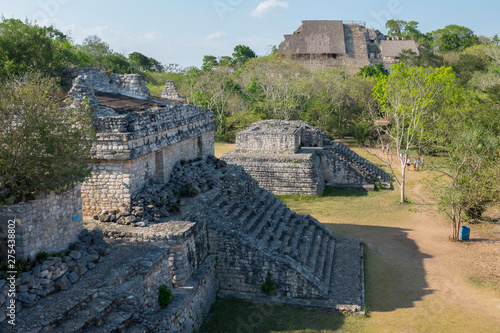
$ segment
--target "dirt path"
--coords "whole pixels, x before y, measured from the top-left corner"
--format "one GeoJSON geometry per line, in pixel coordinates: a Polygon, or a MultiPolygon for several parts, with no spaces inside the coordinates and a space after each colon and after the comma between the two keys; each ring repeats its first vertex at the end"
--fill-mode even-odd
{"type": "MultiPolygon", "coordinates": [[[[408,219],[398,224],[405,229],[407,239],[388,239],[382,234],[372,234],[368,240],[370,249],[381,255],[382,260],[391,262],[393,266],[405,268],[403,287],[410,293],[410,299],[415,299],[413,306],[407,309],[396,308],[391,312],[377,311],[378,304],[372,313],[372,320],[379,322],[389,331],[418,332],[425,331],[500,332],[500,295],[491,288],[481,288],[476,284],[484,284],[484,281],[495,281],[500,284],[500,226],[486,227],[472,225],[471,242],[452,242],[446,238],[451,232],[449,222],[435,210],[423,205],[419,213],[408,214],[408,219]],[[420,295],[411,295],[412,289],[416,285],[414,292],[418,290],[420,295]],[[471,283],[470,279],[477,279],[478,283],[471,283]],[[421,316],[428,316],[428,320],[422,320],[421,316]]],[[[422,182],[427,172],[416,172],[412,170],[407,172],[408,196],[413,203],[429,203],[431,199],[422,182]]],[[[405,290],[398,290],[399,294],[405,290]]]]}

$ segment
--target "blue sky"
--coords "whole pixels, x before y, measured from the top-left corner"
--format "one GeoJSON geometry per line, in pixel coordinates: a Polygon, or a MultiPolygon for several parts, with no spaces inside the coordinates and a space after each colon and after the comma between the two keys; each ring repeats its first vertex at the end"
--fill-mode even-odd
{"type": "Polygon", "coordinates": [[[234,47],[239,44],[249,45],[258,55],[265,55],[270,45],[278,45],[283,39],[283,35],[291,33],[300,26],[302,20],[329,20],[364,21],[370,27],[386,31],[384,24],[389,19],[418,20],[420,31],[426,32],[441,28],[449,24],[457,24],[471,28],[476,34],[491,37],[500,32],[500,1],[478,0],[474,1],[386,0],[379,1],[369,0],[347,1],[332,0],[328,1],[258,0],[157,0],[151,1],[113,0],[0,0],[0,14],[6,17],[34,20],[45,25],[53,25],[60,30],[71,35],[75,42],[81,43],[86,36],[96,34],[109,44],[113,50],[127,55],[136,51],[156,59],[165,64],[176,63],[182,67],[191,66],[201,66],[203,55],[223,56],[231,54],[234,47]]]}

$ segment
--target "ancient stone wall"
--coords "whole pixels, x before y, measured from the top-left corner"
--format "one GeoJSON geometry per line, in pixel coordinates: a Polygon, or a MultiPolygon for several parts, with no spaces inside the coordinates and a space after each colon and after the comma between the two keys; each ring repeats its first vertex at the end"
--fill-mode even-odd
{"type": "Polygon", "coordinates": [[[322,195],[325,182],[319,156],[314,152],[302,151],[298,154],[267,154],[263,153],[259,154],[250,154],[235,151],[224,154],[222,158],[228,163],[240,165],[259,182],[259,186],[276,194],[315,195],[322,195]]]}
{"type": "Polygon", "coordinates": [[[258,249],[249,242],[238,238],[242,235],[220,233],[220,230],[210,228],[210,253],[217,254],[219,261],[217,268],[220,289],[237,292],[262,293],[261,287],[269,271],[276,287],[276,295],[292,298],[297,297],[319,299],[328,297],[328,289],[306,272],[300,268],[300,264],[293,260],[273,255],[268,249],[258,249]]]}
{"type": "Polygon", "coordinates": [[[192,275],[183,288],[175,288],[173,292],[173,298],[172,302],[165,310],[160,312],[158,316],[158,324],[153,330],[170,328],[171,329],[177,330],[181,333],[186,333],[195,332],[198,330],[209,311],[211,306],[215,301],[217,292],[219,288],[216,267],[217,262],[216,257],[212,255],[207,257],[205,261],[196,274],[192,275]]]}
{"type": "Polygon", "coordinates": [[[361,188],[372,183],[361,173],[346,162],[341,160],[330,152],[328,151],[322,151],[321,164],[323,171],[325,182],[330,186],[348,187],[353,188],[357,187],[361,188]]]}
{"type": "Polygon", "coordinates": [[[270,152],[274,153],[287,152],[296,152],[300,143],[300,131],[288,131],[281,133],[262,133],[258,135],[254,135],[254,133],[245,131],[237,134],[236,137],[236,150],[248,152],[270,152]]]}
{"type": "Polygon", "coordinates": [[[123,95],[143,99],[151,99],[150,92],[142,76],[137,74],[128,74],[122,75],[95,69],[83,68],[76,67],[71,69],[71,75],[75,78],[80,76],[80,83],[85,85],[92,90],[123,95]]]}
{"type": "Polygon", "coordinates": [[[92,177],[82,186],[83,212],[86,216],[96,214],[103,210],[120,210],[124,205],[128,207],[134,194],[141,190],[146,182],[150,179],[166,183],[175,163],[181,160],[187,160],[199,157],[204,158],[214,153],[214,124],[211,112],[193,105],[168,105],[158,110],[135,112],[130,114],[110,117],[99,117],[94,120],[97,138],[91,150],[97,161],[92,177]]]}
{"type": "Polygon", "coordinates": [[[198,157],[205,158],[213,153],[214,145],[213,132],[212,130],[195,137],[189,138],[164,147],[158,150],[131,160],[99,160],[90,179],[82,184],[82,207],[84,216],[91,216],[103,210],[120,210],[125,207],[129,207],[133,196],[141,190],[149,179],[161,182],[167,182],[174,166],[177,161],[194,159],[198,157]]]}
{"type": "Polygon", "coordinates": [[[2,258],[6,258],[9,219],[15,221],[16,256],[23,258],[31,257],[36,258],[37,253],[42,251],[51,252],[61,251],[67,249],[68,245],[76,240],[79,232],[83,229],[82,213],[81,187],[79,183],[77,186],[59,195],[52,193],[48,195],[43,195],[36,200],[9,206],[0,206],[0,236],[1,252],[2,258]]]}
{"type": "Polygon", "coordinates": [[[169,236],[168,242],[170,246],[171,252],[172,283],[176,286],[184,286],[191,275],[200,267],[208,253],[208,240],[206,228],[206,224],[202,221],[195,223],[187,223],[187,227],[169,236]]]}
{"type": "Polygon", "coordinates": [[[162,91],[162,93],[160,97],[173,100],[178,100],[185,101],[185,98],[184,98],[178,94],[178,92],[177,88],[172,80],[167,80],[162,91]]]}
{"type": "Polygon", "coordinates": [[[132,265],[123,267],[121,269],[108,284],[108,286],[118,286],[137,297],[137,299],[143,306],[154,309],[159,310],[160,308],[158,301],[158,290],[161,285],[165,285],[171,290],[173,287],[171,279],[170,263],[170,252],[167,246],[162,253],[156,256],[151,260],[144,259],[134,262],[132,265]]]}
{"type": "Polygon", "coordinates": [[[364,26],[357,24],[344,24],[344,28],[346,51],[346,56],[345,60],[346,72],[350,74],[354,74],[358,72],[361,67],[365,66],[370,64],[368,53],[366,37],[366,29],[364,26]]]}

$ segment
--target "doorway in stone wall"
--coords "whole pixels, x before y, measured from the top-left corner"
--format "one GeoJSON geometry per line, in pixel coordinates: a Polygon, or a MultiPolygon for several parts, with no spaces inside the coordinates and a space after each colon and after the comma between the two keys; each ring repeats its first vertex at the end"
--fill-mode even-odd
{"type": "Polygon", "coordinates": [[[203,142],[201,134],[197,139],[197,147],[198,153],[197,151],[197,156],[201,158],[202,156],[203,158],[203,142]]]}
{"type": "Polygon", "coordinates": [[[164,161],[164,157],[163,150],[161,150],[156,152],[155,157],[155,181],[163,183],[165,180],[164,161]]]}

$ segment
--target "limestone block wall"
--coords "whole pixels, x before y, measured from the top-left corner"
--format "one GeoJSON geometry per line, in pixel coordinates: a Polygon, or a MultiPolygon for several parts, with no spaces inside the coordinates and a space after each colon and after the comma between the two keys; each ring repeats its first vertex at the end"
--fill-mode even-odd
{"type": "Polygon", "coordinates": [[[319,155],[314,152],[306,152],[303,150],[297,154],[273,154],[239,153],[234,151],[224,154],[222,157],[226,162],[242,166],[252,177],[258,181],[259,186],[275,194],[319,195],[323,193],[325,183],[319,155]]]}
{"type": "Polygon", "coordinates": [[[126,206],[130,206],[132,196],[141,190],[149,179],[166,183],[175,163],[184,159],[204,158],[214,154],[214,135],[215,125],[212,112],[206,110],[193,105],[167,105],[162,109],[137,112],[122,115],[97,117],[94,121],[97,139],[92,148],[92,153],[98,162],[94,169],[93,176],[82,186],[83,212],[85,216],[90,216],[104,210],[119,210],[126,206]]]}
{"type": "Polygon", "coordinates": [[[166,244],[164,251],[153,258],[149,258],[135,262],[133,265],[123,267],[119,273],[108,283],[108,286],[121,286],[122,289],[136,296],[138,300],[144,306],[154,309],[159,310],[160,308],[158,301],[158,290],[160,285],[166,285],[169,289],[173,288],[171,280],[171,275],[169,262],[170,252],[166,244]]]}
{"type": "Polygon", "coordinates": [[[193,137],[198,137],[206,132],[210,132],[202,138],[204,145],[202,149],[203,153],[213,150],[213,137],[211,140],[206,136],[216,129],[213,119],[213,113],[193,105],[171,105],[157,110],[143,111],[125,115],[105,117],[99,117],[93,121],[97,139],[93,147],[92,152],[97,159],[105,159],[122,160],[133,159],[162,148],[193,137]]]}
{"type": "Polygon", "coordinates": [[[216,269],[217,259],[213,255],[207,257],[205,261],[196,273],[191,276],[186,285],[182,288],[174,288],[172,303],[164,310],[160,312],[163,321],[156,328],[165,328],[175,329],[182,333],[190,333],[198,330],[209,311],[211,306],[215,301],[218,288],[218,281],[216,269]],[[165,321],[168,325],[162,325],[165,321]]]}
{"type": "Polygon", "coordinates": [[[183,97],[178,94],[178,92],[177,88],[172,80],[167,80],[162,91],[162,93],[160,97],[173,100],[181,100],[186,101],[183,97]]]}
{"type": "Polygon", "coordinates": [[[239,235],[221,232],[215,229],[209,229],[210,243],[210,253],[217,254],[218,258],[217,272],[220,289],[238,292],[257,293],[262,294],[261,286],[264,282],[268,271],[275,282],[276,292],[278,296],[320,299],[327,298],[328,294],[319,281],[315,281],[314,276],[308,276],[306,271],[302,269],[298,263],[287,257],[278,257],[263,249],[257,249],[250,240],[239,239],[239,235]]]}
{"type": "Polygon", "coordinates": [[[95,166],[91,178],[82,185],[82,207],[84,216],[91,216],[103,210],[120,210],[124,207],[129,207],[133,196],[143,189],[148,180],[152,179],[159,182],[167,182],[176,162],[184,159],[188,160],[200,157],[205,158],[209,155],[213,155],[214,149],[214,142],[213,131],[208,131],[197,136],[160,148],[154,152],[150,152],[137,158],[129,160],[99,160],[95,166]]]}
{"type": "Polygon", "coordinates": [[[244,131],[236,134],[236,150],[251,152],[271,152],[275,153],[284,152],[296,152],[300,143],[300,131],[281,133],[260,133],[257,135],[251,132],[244,131]]]}
{"type": "Polygon", "coordinates": [[[17,257],[26,258],[28,257],[35,258],[38,252],[44,251],[48,252],[57,251],[61,251],[67,249],[69,244],[77,240],[79,232],[83,229],[82,213],[81,187],[79,183],[77,186],[59,195],[53,193],[40,197],[36,200],[9,206],[0,206],[0,235],[1,257],[6,258],[9,219],[15,221],[15,248],[17,257]]]}
{"type": "Polygon", "coordinates": [[[367,179],[358,171],[356,170],[347,163],[341,160],[328,151],[324,150],[322,152],[321,161],[324,177],[326,183],[332,186],[361,187],[367,183],[367,179]]]}
{"type": "Polygon", "coordinates": [[[172,272],[172,282],[174,286],[184,286],[194,271],[200,267],[208,253],[208,238],[206,228],[206,224],[202,221],[196,223],[182,222],[188,224],[187,227],[175,233],[168,235],[168,241],[171,251],[170,263],[172,272]]]}
{"type": "Polygon", "coordinates": [[[356,24],[344,24],[344,30],[346,50],[347,55],[345,59],[346,73],[353,74],[359,71],[360,68],[370,64],[368,56],[368,52],[366,40],[366,27],[356,24]]]}
{"type": "Polygon", "coordinates": [[[119,94],[142,99],[151,99],[150,92],[142,76],[137,74],[128,74],[122,75],[100,70],[85,68],[73,68],[71,71],[71,75],[76,78],[76,77],[80,76],[80,80],[79,82],[96,91],[119,94]]]}

